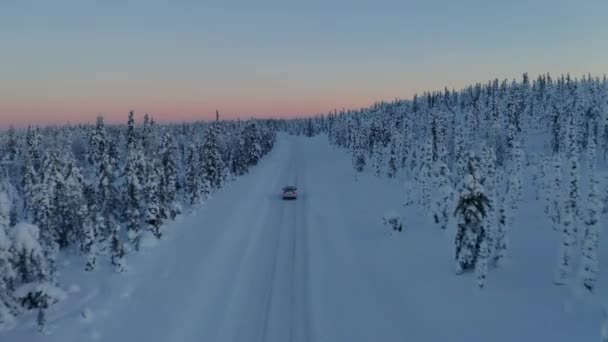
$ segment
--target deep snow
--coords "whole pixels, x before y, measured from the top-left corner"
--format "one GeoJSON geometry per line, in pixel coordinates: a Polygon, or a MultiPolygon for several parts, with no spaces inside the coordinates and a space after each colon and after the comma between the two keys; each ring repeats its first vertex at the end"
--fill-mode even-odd
{"type": "MultiPolygon", "coordinates": [[[[166,226],[167,237],[157,245],[147,246],[142,253],[131,258],[127,274],[115,274],[107,267],[85,275],[80,265],[65,265],[61,283],[69,284],[68,299],[53,307],[49,315],[50,335],[38,334],[32,322],[0,335],[2,341],[222,341],[599,341],[600,332],[607,277],[603,274],[598,282],[599,296],[577,295],[566,286],[557,287],[552,283],[557,264],[559,237],[549,226],[540,201],[534,201],[530,183],[525,184],[525,199],[510,235],[509,262],[501,268],[490,270],[486,289],[478,290],[473,274],[455,275],[453,256],[453,232],[441,230],[431,222],[428,214],[413,206],[404,212],[404,186],[402,181],[381,179],[366,174],[354,179],[350,157],[343,151],[329,146],[326,137],[307,138],[279,135],[275,149],[247,175],[217,192],[201,209],[166,226]],[[394,209],[406,220],[403,232],[394,232],[382,223],[382,216],[394,209]],[[281,201],[281,187],[296,184],[300,193],[297,201],[281,201]]],[[[601,261],[608,260],[608,255],[602,250],[601,261]]]]}

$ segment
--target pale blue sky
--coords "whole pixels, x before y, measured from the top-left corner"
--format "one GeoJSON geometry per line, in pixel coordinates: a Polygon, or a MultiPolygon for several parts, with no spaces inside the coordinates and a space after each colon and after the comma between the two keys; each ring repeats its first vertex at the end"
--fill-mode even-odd
{"type": "Polygon", "coordinates": [[[340,108],[367,105],[376,100],[410,97],[415,92],[452,87],[458,88],[473,82],[505,77],[514,78],[527,71],[532,75],[545,72],[601,75],[608,71],[608,0],[574,1],[348,1],[194,1],[60,0],[54,1],[0,0],[0,124],[63,121],[91,121],[97,113],[106,113],[110,120],[123,120],[129,109],[150,113],[163,120],[205,118],[218,108],[231,117],[303,115],[340,108]]]}

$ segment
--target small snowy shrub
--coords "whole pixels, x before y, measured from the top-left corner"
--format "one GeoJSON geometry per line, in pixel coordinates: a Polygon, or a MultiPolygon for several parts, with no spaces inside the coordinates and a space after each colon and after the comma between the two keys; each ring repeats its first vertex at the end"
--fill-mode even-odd
{"type": "Polygon", "coordinates": [[[20,286],[15,290],[15,296],[26,309],[36,309],[34,308],[45,309],[49,307],[49,306],[66,298],[65,292],[59,288],[48,282],[33,282],[31,283],[27,283],[20,286]]]}
{"type": "Polygon", "coordinates": [[[390,226],[393,230],[398,231],[402,231],[403,225],[402,219],[400,215],[399,215],[395,212],[388,212],[383,216],[382,220],[384,225],[386,225],[390,226]]]}

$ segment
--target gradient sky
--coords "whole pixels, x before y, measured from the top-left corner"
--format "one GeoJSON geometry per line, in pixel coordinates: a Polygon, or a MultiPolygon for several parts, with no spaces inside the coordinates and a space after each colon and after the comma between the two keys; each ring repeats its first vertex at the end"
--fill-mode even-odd
{"type": "Polygon", "coordinates": [[[302,116],[336,109],[366,106],[377,100],[410,97],[417,92],[465,85],[494,78],[518,78],[525,70],[533,76],[543,72],[602,75],[608,71],[608,0],[537,0],[486,1],[458,0],[412,1],[276,1],[96,0],[0,0],[0,126],[91,121],[102,112],[110,122],[125,121],[129,110],[153,115],[158,121],[178,121],[211,118],[216,108],[227,118],[302,116]]]}

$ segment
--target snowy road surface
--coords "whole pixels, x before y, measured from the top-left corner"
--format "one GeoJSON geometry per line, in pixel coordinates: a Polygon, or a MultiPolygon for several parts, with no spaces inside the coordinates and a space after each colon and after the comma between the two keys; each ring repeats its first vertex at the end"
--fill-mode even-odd
{"type": "Polygon", "coordinates": [[[329,146],[326,137],[306,138],[280,135],[276,147],[252,172],[218,192],[205,206],[193,214],[169,225],[167,240],[131,259],[131,272],[119,275],[101,270],[94,275],[72,276],[81,288],[51,314],[52,335],[46,336],[31,333],[31,328],[24,327],[8,334],[12,341],[206,341],[275,341],[279,342],[296,341],[578,341],[594,340],[598,333],[600,314],[574,303],[567,313],[562,308],[568,290],[550,285],[557,243],[546,237],[547,232],[528,232],[525,241],[514,232],[512,265],[492,272],[486,289],[479,292],[471,275],[455,276],[452,267],[452,241],[447,234],[431,224],[425,213],[411,212],[408,227],[400,234],[392,233],[379,222],[386,209],[401,210],[403,190],[400,183],[364,176],[358,181],[354,180],[349,156],[329,146]],[[280,192],[285,184],[299,187],[299,198],[295,201],[281,201],[280,192]],[[537,250],[533,243],[544,243],[549,247],[537,250]],[[81,312],[85,306],[89,311],[83,316],[81,312]]]}

